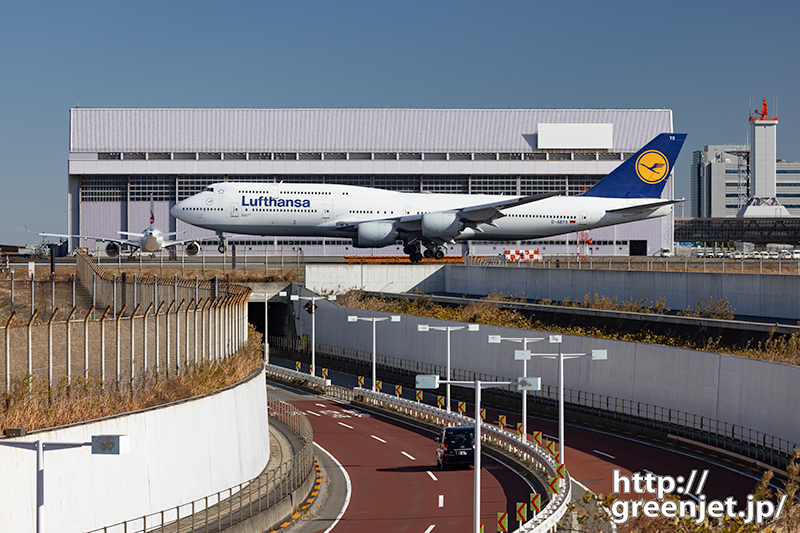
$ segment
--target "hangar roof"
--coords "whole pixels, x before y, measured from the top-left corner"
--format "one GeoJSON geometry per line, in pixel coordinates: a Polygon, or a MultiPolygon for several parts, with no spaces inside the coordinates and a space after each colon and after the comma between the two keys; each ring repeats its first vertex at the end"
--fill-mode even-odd
{"type": "Polygon", "coordinates": [[[672,132],[672,112],[668,109],[572,109],[186,109],[128,109],[72,108],[70,114],[70,152],[432,152],[537,152],[538,124],[613,124],[613,152],[634,152],[658,133],[672,132]]]}

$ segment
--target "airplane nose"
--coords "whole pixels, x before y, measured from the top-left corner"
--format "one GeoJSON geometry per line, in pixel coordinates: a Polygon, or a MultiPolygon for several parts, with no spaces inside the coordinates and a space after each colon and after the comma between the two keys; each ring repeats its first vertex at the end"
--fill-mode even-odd
{"type": "Polygon", "coordinates": [[[170,213],[173,217],[178,218],[179,207],[180,203],[177,204],[170,208],[170,213]]]}

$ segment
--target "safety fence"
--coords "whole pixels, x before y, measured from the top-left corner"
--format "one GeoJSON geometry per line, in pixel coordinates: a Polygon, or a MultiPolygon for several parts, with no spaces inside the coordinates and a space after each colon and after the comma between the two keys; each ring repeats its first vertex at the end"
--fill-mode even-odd
{"type": "MultiPolygon", "coordinates": [[[[797,444],[752,429],[711,418],[664,407],[595,393],[564,388],[565,410],[574,414],[599,418],[632,425],[666,434],[669,438],[687,442],[747,461],[761,467],[784,472],[797,444]]],[[[446,366],[377,354],[377,370],[406,376],[411,382],[417,374],[438,374],[444,378],[447,374],[446,366]]],[[[356,364],[367,369],[372,363],[372,353],[336,346],[317,344],[315,356],[347,364],[356,364]]],[[[558,401],[558,386],[542,385],[541,390],[527,393],[529,407],[533,409],[556,409],[558,401]]],[[[451,367],[451,379],[459,381],[516,381],[516,377],[498,376],[451,367]]],[[[307,357],[310,352],[310,347],[307,342],[278,337],[270,337],[270,346],[307,357]]],[[[521,402],[521,395],[514,384],[489,389],[487,393],[505,397],[511,402],[521,402]]]]}
{"type": "MultiPolygon", "coordinates": [[[[466,256],[463,264],[477,266],[494,266],[510,268],[528,268],[545,269],[550,268],[573,269],[642,271],[720,273],[730,273],[789,274],[800,275],[800,260],[779,258],[775,259],[754,258],[740,259],[717,258],[680,257],[617,256],[599,256],[568,254],[538,254],[536,260],[523,260],[512,254],[508,258],[504,255],[488,256],[466,256]]],[[[531,252],[528,256],[533,257],[531,252]]]]}
{"type": "MultiPolygon", "coordinates": [[[[550,453],[536,443],[525,440],[510,432],[482,421],[481,430],[481,443],[513,456],[518,464],[534,474],[545,483],[552,479],[559,479],[558,491],[542,499],[547,502],[538,513],[520,527],[519,532],[546,532],[555,531],[558,523],[566,512],[571,498],[571,480],[568,472],[562,468],[560,475],[558,466],[550,453]]],[[[361,388],[351,389],[328,384],[323,387],[324,393],[330,396],[347,401],[357,400],[385,411],[392,411],[439,427],[452,426],[475,425],[475,419],[419,402],[361,388]]],[[[312,376],[274,365],[266,365],[266,374],[275,377],[296,382],[312,376]]],[[[315,381],[314,386],[320,386],[315,381]]]]}
{"type": "Polygon", "coordinates": [[[98,307],[59,307],[40,313],[35,309],[30,316],[19,318],[15,310],[0,326],[0,363],[3,392],[10,392],[15,385],[29,386],[31,379],[52,389],[60,385],[71,386],[76,378],[100,380],[104,387],[135,388],[147,378],[179,373],[189,364],[221,359],[234,353],[247,341],[248,327],[247,303],[251,290],[246,287],[225,284],[219,291],[213,282],[199,283],[195,280],[179,280],[166,289],[156,279],[146,282],[136,283],[122,283],[102,270],[85,254],[78,253],[79,277],[83,283],[89,275],[98,307]],[[133,300],[115,299],[118,294],[133,294],[133,300]]]}
{"type": "Polygon", "coordinates": [[[168,533],[221,531],[271,509],[288,498],[305,484],[314,471],[313,431],[310,423],[304,414],[289,403],[282,401],[268,401],[269,416],[284,423],[302,439],[304,445],[289,460],[273,467],[269,467],[256,478],[210,495],[184,504],[88,532],[93,533],[140,533],[149,532],[168,533]]]}

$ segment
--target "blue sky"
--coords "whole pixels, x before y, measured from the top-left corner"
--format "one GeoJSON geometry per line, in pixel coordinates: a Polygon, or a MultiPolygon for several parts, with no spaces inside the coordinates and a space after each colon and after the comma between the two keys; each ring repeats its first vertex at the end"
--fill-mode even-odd
{"type": "Polygon", "coordinates": [[[708,144],[746,143],[750,98],[778,102],[778,157],[800,162],[800,41],[797,36],[800,4],[793,2],[642,2],[404,1],[119,2],[78,0],[70,2],[0,2],[0,176],[6,192],[0,196],[0,243],[36,242],[39,238],[24,231],[25,224],[33,231],[64,232],[67,225],[66,201],[69,109],[73,107],[300,108],[672,108],[675,131],[690,134],[676,166],[676,196],[689,198],[690,153],[708,144]]]}

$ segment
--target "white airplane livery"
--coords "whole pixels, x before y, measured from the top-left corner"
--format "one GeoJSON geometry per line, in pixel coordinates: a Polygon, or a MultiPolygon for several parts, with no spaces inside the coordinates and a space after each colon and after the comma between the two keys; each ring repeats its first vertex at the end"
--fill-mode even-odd
{"type": "Polygon", "coordinates": [[[528,240],[668,215],[673,204],[684,200],[661,199],[661,194],[687,134],[662,133],[591,188],[580,195],[567,197],[554,193],[525,197],[490,195],[406,193],[353,186],[325,184],[255,183],[226,182],[213,184],[172,207],[170,211],[176,218],[195,226],[214,230],[220,238],[220,253],[225,251],[224,232],[266,236],[313,236],[351,239],[355,247],[383,247],[401,241],[412,262],[419,262],[424,257],[443,258],[443,247],[458,241],[473,239],[501,241],[528,240]]]}

